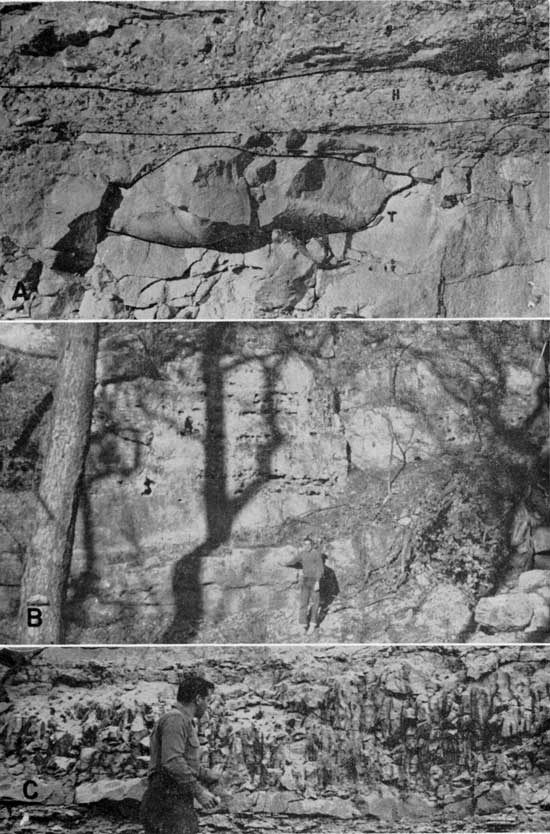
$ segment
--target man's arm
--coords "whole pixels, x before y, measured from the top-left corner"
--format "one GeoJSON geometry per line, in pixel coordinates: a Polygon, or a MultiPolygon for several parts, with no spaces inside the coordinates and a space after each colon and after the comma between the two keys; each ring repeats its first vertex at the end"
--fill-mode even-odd
{"type": "Polygon", "coordinates": [[[197,776],[185,758],[185,753],[187,741],[187,733],[185,724],[179,716],[175,714],[167,716],[162,728],[162,753],[161,764],[163,769],[167,771],[177,784],[189,790],[205,808],[210,809],[214,808],[216,804],[215,797],[199,783],[197,776]]]}

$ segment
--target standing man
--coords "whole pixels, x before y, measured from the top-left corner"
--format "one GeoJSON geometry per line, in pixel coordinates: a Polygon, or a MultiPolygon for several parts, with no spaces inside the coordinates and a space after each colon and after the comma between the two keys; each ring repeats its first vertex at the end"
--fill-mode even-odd
{"type": "Polygon", "coordinates": [[[306,632],[311,621],[318,628],[319,598],[319,584],[324,571],[324,563],[321,554],[315,546],[312,538],[308,536],[305,540],[305,548],[302,554],[302,579],[300,601],[299,623],[305,626],[306,632]]]}
{"type": "Polygon", "coordinates": [[[158,720],[152,732],[150,743],[150,761],[148,773],[148,785],[141,804],[140,818],[147,834],[196,834],[199,828],[197,815],[194,809],[194,798],[206,809],[213,810],[217,804],[217,798],[200,783],[211,784],[219,778],[215,773],[201,766],[199,741],[196,724],[207,710],[214,684],[194,674],[185,677],[178,687],[177,703],[158,720]]]}

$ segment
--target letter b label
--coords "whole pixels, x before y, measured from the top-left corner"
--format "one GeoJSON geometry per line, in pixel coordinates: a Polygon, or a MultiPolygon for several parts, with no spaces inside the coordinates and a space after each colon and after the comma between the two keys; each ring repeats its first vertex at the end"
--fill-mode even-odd
{"type": "Polygon", "coordinates": [[[40,608],[36,607],[27,607],[27,623],[28,627],[41,627],[43,620],[42,612],[40,608]]]}

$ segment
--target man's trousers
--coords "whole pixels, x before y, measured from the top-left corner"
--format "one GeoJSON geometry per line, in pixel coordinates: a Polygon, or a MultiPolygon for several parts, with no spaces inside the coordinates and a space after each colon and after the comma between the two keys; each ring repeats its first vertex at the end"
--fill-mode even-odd
{"type": "Polygon", "coordinates": [[[165,776],[155,773],[150,777],[148,786],[141,803],[140,814],[140,820],[147,834],[197,834],[199,828],[197,815],[194,809],[193,798],[191,794],[182,792],[174,783],[170,784],[165,776]]]}
{"type": "Polygon", "coordinates": [[[316,626],[318,623],[319,597],[319,584],[317,579],[309,577],[303,577],[302,580],[300,596],[300,604],[299,623],[306,625],[312,621],[316,626]],[[308,610],[311,605],[311,613],[309,621],[308,619],[308,610]]]}

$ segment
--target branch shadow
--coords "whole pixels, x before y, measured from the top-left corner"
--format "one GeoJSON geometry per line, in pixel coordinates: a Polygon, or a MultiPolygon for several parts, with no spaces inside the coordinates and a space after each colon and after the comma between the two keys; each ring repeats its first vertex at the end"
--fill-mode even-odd
{"type": "Polygon", "coordinates": [[[271,463],[273,455],[284,439],[277,423],[277,409],[275,399],[276,383],[284,353],[261,358],[263,382],[261,394],[261,412],[265,420],[267,438],[255,448],[256,473],[247,485],[231,496],[229,490],[226,457],[227,439],[226,435],[224,383],[226,370],[223,363],[225,351],[225,339],[233,337],[235,326],[232,322],[211,324],[203,349],[201,365],[205,391],[205,412],[206,426],[204,442],[205,463],[203,493],[207,532],[205,541],[181,558],[174,567],[172,582],[175,609],[173,620],[163,634],[163,642],[186,642],[196,635],[204,610],[201,577],[203,562],[221,545],[228,541],[237,515],[253,498],[272,476],[271,463]]]}

